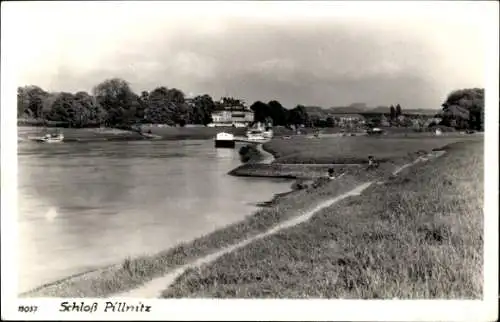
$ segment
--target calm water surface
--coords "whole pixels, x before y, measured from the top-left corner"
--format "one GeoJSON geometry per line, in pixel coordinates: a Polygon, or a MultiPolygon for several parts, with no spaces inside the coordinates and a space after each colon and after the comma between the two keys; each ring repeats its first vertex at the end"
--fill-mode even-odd
{"type": "Polygon", "coordinates": [[[215,149],[212,141],[135,141],[131,142],[99,142],[50,144],[20,143],[18,153],[18,190],[20,242],[19,263],[20,293],[53,280],[100,266],[120,262],[126,257],[158,252],[240,220],[257,209],[255,203],[270,199],[273,194],[289,190],[290,181],[249,178],[238,178],[227,175],[228,171],[240,164],[237,150],[215,149]]]}

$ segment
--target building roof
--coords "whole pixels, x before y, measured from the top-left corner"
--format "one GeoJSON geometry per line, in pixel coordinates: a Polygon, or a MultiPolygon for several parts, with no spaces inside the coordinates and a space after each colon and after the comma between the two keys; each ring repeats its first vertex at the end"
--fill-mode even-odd
{"type": "Polygon", "coordinates": [[[211,113],[219,113],[232,112],[245,113],[249,113],[253,114],[254,112],[252,110],[246,109],[245,110],[239,109],[218,109],[220,110],[215,110],[211,113]]]}

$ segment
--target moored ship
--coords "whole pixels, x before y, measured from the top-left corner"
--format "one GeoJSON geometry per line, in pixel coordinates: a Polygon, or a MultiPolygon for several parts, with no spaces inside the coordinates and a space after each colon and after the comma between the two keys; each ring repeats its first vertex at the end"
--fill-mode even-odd
{"type": "Polygon", "coordinates": [[[215,147],[218,148],[234,148],[235,146],[234,134],[224,132],[221,132],[216,135],[215,140],[215,147]]]}

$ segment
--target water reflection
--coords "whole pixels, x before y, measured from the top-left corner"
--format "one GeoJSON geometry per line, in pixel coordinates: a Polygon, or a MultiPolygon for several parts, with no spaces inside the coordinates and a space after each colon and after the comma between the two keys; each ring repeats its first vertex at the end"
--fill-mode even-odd
{"type": "Polygon", "coordinates": [[[232,149],[221,148],[217,148],[216,150],[215,148],[216,155],[218,159],[222,159],[233,160],[234,156],[234,150],[232,149]]]}

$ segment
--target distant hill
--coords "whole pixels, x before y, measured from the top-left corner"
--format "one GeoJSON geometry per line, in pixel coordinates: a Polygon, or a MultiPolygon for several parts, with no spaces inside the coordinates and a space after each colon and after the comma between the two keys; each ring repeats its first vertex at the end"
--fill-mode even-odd
{"type": "MultiPolygon", "coordinates": [[[[326,118],[328,115],[337,114],[390,114],[390,107],[388,106],[367,107],[360,104],[354,104],[350,106],[340,106],[327,108],[323,108],[318,106],[306,106],[305,108],[308,114],[312,116],[316,116],[326,118]]],[[[422,115],[433,116],[441,112],[441,109],[405,109],[403,106],[402,110],[403,114],[418,114],[422,115]]]]}
{"type": "Polygon", "coordinates": [[[323,109],[322,107],[316,106],[305,106],[305,109],[308,115],[311,116],[316,116],[320,118],[327,117],[327,110],[323,109]]]}
{"type": "Polygon", "coordinates": [[[305,106],[306,111],[309,113],[322,113],[326,110],[319,106],[305,106]]]}
{"type": "Polygon", "coordinates": [[[388,106],[378,106],[374,108],[370,108],[367,112],[374,113],[379,113],[390,114],[390,107],[388,106]]]}
{"type": "Polygon", "coordinates": [[[355,114],[363,112],[367,110],[369,108],[363,107],[365,108],[357,107],[348,106],[344,107],[332,107],[326,110],[330,113],[341,114],[355,114]]]}
{"type": "MultiPolygon", "coordinates": [[[[415,114],[431,116],[435,115],[441,112],[441,110],[439,109],[408,109],[402,108],[402,113],[408,115],[415,115],[415,114]]],[[[366,113],[379,113],[390,114],[390,107],[380,106],[378,107],[369,109],[363,112],[366,113]]]]}

